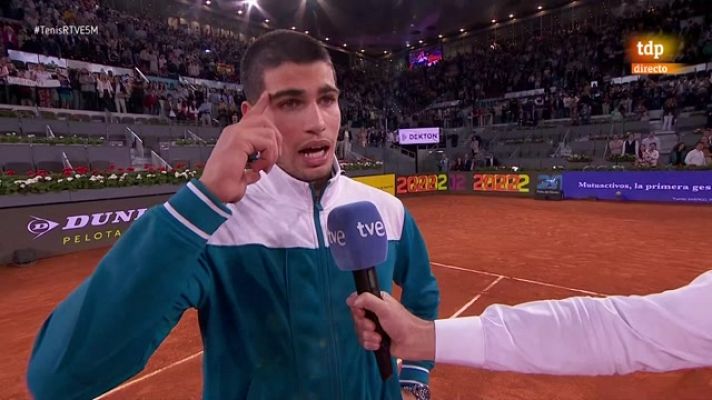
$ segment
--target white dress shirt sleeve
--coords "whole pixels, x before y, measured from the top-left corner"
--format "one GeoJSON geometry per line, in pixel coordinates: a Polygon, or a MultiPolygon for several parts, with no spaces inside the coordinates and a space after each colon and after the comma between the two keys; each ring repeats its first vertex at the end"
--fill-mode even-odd
{"type": "Polygon", "coordinates": [[[493,305],[487,308],[480,316],[436,321],[436,362],[462,365],[493,370],[562,375],[602,375],[623,374],[638,371],[666,371],[689,368],[712,366],[712,271],[708,271],[685,287],[647,296],[614,296],[605,298],[577,297],[561,300],[538,301],[514,306],[493,305]]]}

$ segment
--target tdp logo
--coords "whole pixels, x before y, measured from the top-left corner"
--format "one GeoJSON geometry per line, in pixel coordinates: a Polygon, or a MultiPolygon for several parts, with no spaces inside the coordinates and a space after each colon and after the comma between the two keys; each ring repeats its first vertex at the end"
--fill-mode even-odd
{"type": "Polygon", "coordinates": [[[654,59],[659,61],[664,54],[664,45],[660,43],[656,43],[652,40],[650,40],[646,43],[644,45],[642,41],[638,41],[636,45],[638,56],[653,56],[653,60],[654,59]]]}

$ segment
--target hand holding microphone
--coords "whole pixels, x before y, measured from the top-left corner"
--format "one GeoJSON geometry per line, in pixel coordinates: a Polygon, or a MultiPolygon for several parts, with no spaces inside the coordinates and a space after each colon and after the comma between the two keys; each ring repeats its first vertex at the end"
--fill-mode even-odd
{"type": "MultiPolygon", "coordinates": [[[[329,247],[332,255],[339,269],[353,272],[357,293],[369,293],[380,298],[381,294],[378,283],[375,266],[386,260],[388,241],[385,226],[376,207],[371,202],[361,201],[334,208],[329,215],[327,223],[329,247]]],[[[375,330],[380,336],[380,345],[373,349],[382,379],[386,381],[392,374],[392,362],[390,352],[390,339],[381,326],[376,315],[370,311],[365,311],[365,316],[372,323],[375,330]]]]}

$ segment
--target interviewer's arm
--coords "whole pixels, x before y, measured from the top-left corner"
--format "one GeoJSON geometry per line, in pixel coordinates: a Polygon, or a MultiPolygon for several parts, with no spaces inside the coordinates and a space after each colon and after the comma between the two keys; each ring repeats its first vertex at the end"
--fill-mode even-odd
{"type": "Polygon", "coordinates": [[[436,362],[452,363],[487,369],[562,375],[599,375],[622,374],[637,371],[665,371],[688,368],[712,366],[712,270],[700,276],[689,285],[682,288],[648,296],[617,296],[605,298],[578,297],[562,300],[537,301],[512,307],[499,305],[490,306],[478,317],[435,321],[436,362]]]}

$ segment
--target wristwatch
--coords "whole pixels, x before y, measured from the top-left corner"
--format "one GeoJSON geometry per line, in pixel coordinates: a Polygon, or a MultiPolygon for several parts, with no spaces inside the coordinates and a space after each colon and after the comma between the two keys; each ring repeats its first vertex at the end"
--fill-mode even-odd
{"type": "Polygon", "coordinates": [[[428,385],[421,384],[401,384],[401,389],[410,393],[414,395],[417,400],[431,400],[431,393],[428,385]]]}

